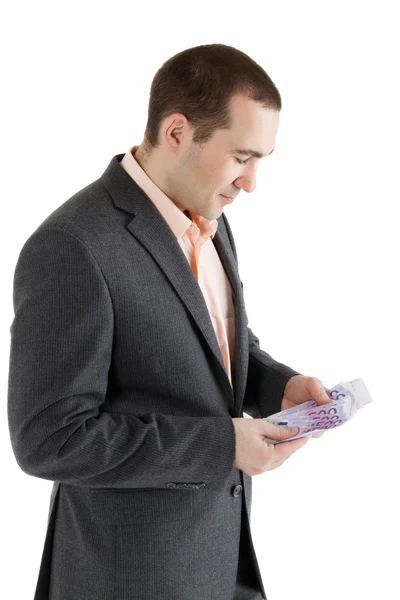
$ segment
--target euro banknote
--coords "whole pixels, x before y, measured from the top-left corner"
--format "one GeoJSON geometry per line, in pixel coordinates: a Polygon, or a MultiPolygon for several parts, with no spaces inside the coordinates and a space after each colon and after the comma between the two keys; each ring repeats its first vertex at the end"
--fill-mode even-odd
{"type": "Polygon", "coordinates": [[[274,414],[264,418],[267,422],[286,427],[299,427],[298,435],[279,441],[264,437],[264,441],[271,444],[276,444],[310,435],[313,433],[335,428],[342,425],[351,419],[359,409],[371,402],[372,398],[362,378],[357,378],[350,381],[339,383],[327,391],[328,396],[333,400],[329,403],[320,406],[313,400],[306,401],[292,408],[274,414]]]}

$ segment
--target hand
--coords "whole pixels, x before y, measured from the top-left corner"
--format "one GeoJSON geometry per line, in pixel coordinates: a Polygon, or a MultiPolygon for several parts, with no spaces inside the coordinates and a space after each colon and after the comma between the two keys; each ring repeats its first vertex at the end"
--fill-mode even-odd
{"type": "Polygon", "coordinates": [[[272,470],[280,466],[290,456],[297,450],[306,444],[310,436],[300,438],[275,445],[266,443],[263,438],[266,437],[280,441],[292,437],[298,433],[298,427],[288,428],[272,424],[262,419],[234,418],[232,419],[235,431],[236,446],[235,451],[235,458],[233,466],[250,476],[260,474],[265,471],[272,470]]]}
{"type": "MultiPolygon", "coordinates": [[[[323,405],[335,401],[328,396],[329,389],[324,387],[321,380],[315,377],[297,375],[290,378],[285,386],[281,404],[281,410],[285,410],[299,405],[300,404],[309,400],[313,400],[319,405],[323,405]]],[[[323,435],[323,431],[317,433],[311,434],[311,437],[319,438],[323,435]]]]}

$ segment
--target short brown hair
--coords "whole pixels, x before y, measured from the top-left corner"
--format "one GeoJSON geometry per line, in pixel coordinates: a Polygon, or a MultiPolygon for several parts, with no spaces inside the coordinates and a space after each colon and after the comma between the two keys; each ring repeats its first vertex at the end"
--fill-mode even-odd
{"type": "Polygon", "coordinates": [[[242,94],[269,109],[280,111],[282,106],[280,93],[271,79],[261,66],[243,52],[233,47],[222,44],[209,44],[194,47],[184,50],[168,59],[159,69],[152,80],[148,110],[148,117],[142,146],[148,153],[159,144],[158,138],[160,122],[166,117],[176,112],[184,114],[193,128],[193,141],[200,144],[209,140],[217,129],[229,129],[231,125],[231,118],[229,110],[229,104],[232,97],[237,94],[242,94]]]}

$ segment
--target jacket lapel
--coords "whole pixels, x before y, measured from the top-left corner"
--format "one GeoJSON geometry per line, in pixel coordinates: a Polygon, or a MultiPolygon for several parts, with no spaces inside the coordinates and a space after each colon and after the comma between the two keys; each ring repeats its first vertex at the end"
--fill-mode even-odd
{"type": "Polygon", "coordinates": [[[218,362],[227,391],[236,415],[240,412],[245,389],[248,361],[247,330],[240,279],[231,249],[222,215],[218,219],[218,228],[213,240],[215,246],[232,287],[233,297],[235,305],[236,357],[232,390],[202,291],[184,254],[172,231],[153,203],[127,172],[119,164],[125,154],[120,154],[113,157],[109,165],[100,178],[111,196],[116,206],[134,215],[126,226],[131,233],[153,257],[190,313],[218,362]]]}

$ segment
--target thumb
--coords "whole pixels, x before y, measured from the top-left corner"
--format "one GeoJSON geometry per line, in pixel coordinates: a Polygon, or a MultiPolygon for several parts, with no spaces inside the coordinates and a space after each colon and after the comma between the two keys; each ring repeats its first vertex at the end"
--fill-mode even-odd
{"type": "Polygon", "coordinates": [[[264,421],[263,434],[267,437],[271,439],[280,441],[289,438],[296,436],[299,432],[298,427],[286,427],[273,424],[268,422],[269,421],[264,421]]]}

